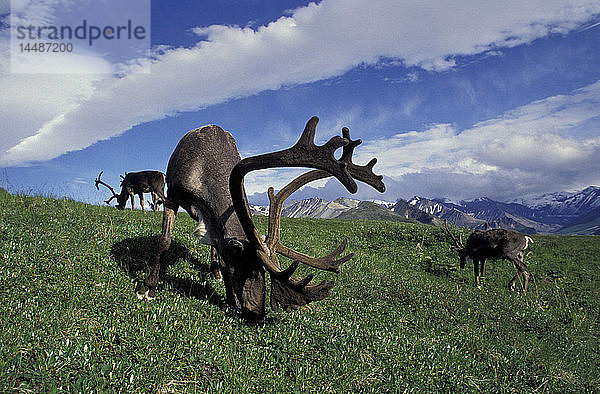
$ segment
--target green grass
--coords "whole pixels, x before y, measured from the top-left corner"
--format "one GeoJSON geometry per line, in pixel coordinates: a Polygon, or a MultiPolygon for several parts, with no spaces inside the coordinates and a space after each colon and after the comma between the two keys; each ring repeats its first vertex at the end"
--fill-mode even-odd
{"type": "MultiPolygon", "coordinates": [[[[515,270],[507,261],[490,262],[483,289],[474,288],[471,270],[456,270],[457,260],[442,229],[418,224],[385,222],[283,219],[282,238],[291,247],[312,254],[325,254],[346,236],[355,257],[344,266],[330,298],[293,313],[268,313],[268,318],[258,325],[248,325],[223,305],[224,288],[208,275],[208,248],[197,243],[191,235],[194,224],[185,213],[178,214],[173,243],[156,301],[139,302],[133,292],[136,281],[143,278],[154,255],[162,215],[125,211],[62,200],[10,195],[0,190],[0,392],[321,392],[476,391],[499,392],[600,392],[600,261],[600,238],[592,237],[535,236],[529,263],[533,276],[527,296],[508,292],[507,285],[515,270]]],[[[264,232],[265,218],[256,218],[259,228],[264,232]]],[[[320,278],[337,275],[319,274],[320,278]]]]}

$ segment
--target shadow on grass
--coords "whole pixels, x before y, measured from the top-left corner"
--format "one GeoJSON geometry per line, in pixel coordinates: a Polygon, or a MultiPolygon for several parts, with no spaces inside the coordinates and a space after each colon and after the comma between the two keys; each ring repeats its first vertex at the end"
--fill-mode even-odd
{"type": "Polygon", "coordinates": [[[417,265],[418,268],[430,274],[440,277],[452,278],[456,278],[458,270],[457,265],[453,262],[449,262],[442,260],[437,260],[428,256],[421,258],[417,265]]]}
{"type": "MultiPolygon", "coordinates": [[[[210,269],[208,264],[203,263],[193,256],[191,252],[182,244],[173,239],[169,249],[164,253],[161,260],[160,283],[158,290],[171,290],[189,297],[206,300],[211,304],[225,309],[225,303],[209,283],[200,283],[166,274],[167,268],[181,257],[190,261],[195,269],[203,276],[209,274],[210,269]]],[[[154,261],[158,243],[158,236],[145,236],[143,237],[129,238],[112,245],[111,254],[120,266],[132,279],[137,281],[145,277],[154,261]]]]}

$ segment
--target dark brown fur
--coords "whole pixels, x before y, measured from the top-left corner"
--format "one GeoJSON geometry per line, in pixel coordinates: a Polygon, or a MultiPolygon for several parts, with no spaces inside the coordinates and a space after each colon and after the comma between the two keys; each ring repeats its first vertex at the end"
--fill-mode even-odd
{"type": "Polygon", "coordinates": [[[156,171],[146,171],[126,173],[122,178],[121,185],[122,186],[120,194],[117,194],[112,187],[101,180],[102,170],[95,181],[95,186],[99,191],[99,185],[103,185],[109,189],[113,194],[105,203],[109,204],[113,199],[117,199],[117,204],[116,208],[120,210],[124,209],[127,201],[131,196],[131,203],[132,211],[134,208],[134,197],[137,193],[139,197],[142,210],[145,212],[143,201],[143,193],[151,192],[153,202],[151,204],[153,211],[156,211],[158,205],[166,200],[164,192],[165,182],[165,176],[162,172],[156,171]]]}
{"type": "Polygon", "coordinates": [[[531,238],[513,230],[502,229],[480,230],[474,231],[467,239],[466,245],[462,246],[462,241],[459,243],[446,227],[455,242],[455,248],[459,253],[461,269],[465,267],[468,257],[473,261],[473,268],[476,286],[480,284],[480,276],[485,276],[485,263],[486,259],[505,259],[511,261],[518,271],[509,283],[509,288],[513,291],[515,288],[516,282],[521,275],[524,278],[523,289],[526,293],[530,275],[527,264],[524,261],[524,252],[529,244],[533,242],[531,238]]]}
{"type": "Polygon", "coordinates": [[[134,210],[134,196],[138,194],[143,212],[144,211],[143,194],[146,193],[151,193],[152,199],[152,207],[153,211],[157,211],[157,205],[166,199],[164,192],[165,182],[165,175],[159,171],[148,171],[134,172],[126,173],[126,174],[121,183],[122,188],[121,192],[117,198],[118,203],[117,208],[123,210],[128,199],[131,198],[131,206],[134,210]]]}
{"type": "Polygon", "coordinates": [[[137,294],[139,298],[153,298],[159,279],[161,254],[169,248],[177,210],[182,206],[199,224],[194,234],[204,243],[214,247],[220,257],[220,268],[226,291],[227,304],[240,310],[244,319],[255,320],[264,317],[266,300],[265,268],[271,276],[271,307],[276,308],[278,304],[288,311],[328,296],[334,281],[310,284],[312,275],[302,278],[291,277],[300,262],[319,269],[339,272],[339,266],[350,258],[352,254],[338,258],[345,248],[347,241],[327,256],[314,258],[289,249],[279,242],[279,219],[281,206],[287,195],[303,185],[312,180],[335,176],[352,192],[356,191],[355,177],[381,191],[386,190],[380,177],[371,172],[376,159],[365,166],[357,166],[351,162],[352,152],[361,140],[350,140],[348,129],[343,129],[343,137],[334,137],[324,146],[314,146],[314,132],[318,119],[314,116],[308,123],[297,144],[285,150],[241,160],[233,137],[218,126],[211,125],[190,131],[181,139],[169,161],[166,178],[168,193],[164,206],[162,231],[155,262],[143,283],[138,284],[137,294]],[[265,238],[260,237],[253,224],[243,185],[243,178],[249,171],[283,166],[310,167],[318,169],[298,177],[276,195],[270,188],[271,208],[269,223],[269,235],[265,238]],[[275,256],[278,253],[296,260],[288,269],[282,269],[275,256]],[[344,146],[344,152],[339,160],[334,157],[335,150],[344,146]]]}

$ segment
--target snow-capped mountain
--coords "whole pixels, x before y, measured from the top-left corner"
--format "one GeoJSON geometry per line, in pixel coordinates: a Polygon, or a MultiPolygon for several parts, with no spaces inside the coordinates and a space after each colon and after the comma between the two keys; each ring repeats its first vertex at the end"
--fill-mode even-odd
{"type": "Polygon", "coordinates": [[[365,200],[371,202],[384,207],[391,210],[396,203],[396,201],[393,202],[375,199],[368,199],[370,200],[365,200]]]}
{"type": "Polygon", "coordinates": [[[460,226],[476,229],[485,227],[486,222],[490,228],[502,228],[513,229],[525,233],[533,233],[537,232],[550,233],[559,229],[561,225],[547,218],[544,213],[514,202],[510,203],[498,202],[486,197],[482,197],[470,200],[464,200],[457,203],[446,202],[442,200],[430,200],[420,197],[414,197],[410,202],[413,206],[460,226]]]}
{"type": "Polygon", "coordinates": [[[269,206],[264,206],[249,204],[250,206],[250,210],[252,215],[259,215],[268,216],[269,214],[269,206]]]}
{"type": "Polygon", "coordinates": [[[486,197],[482,197],[471,200],[461,201],[458,209],[475,218],[480,219],[488,223],[491,228],[502,228],[513,229],[525,233],[533,233],[537,232],[550,233],[559,229],[561,225],[548,217],[544,212],[514,202],[508,203],[495,201],[486,197]]]}
{"type": "Polygon", "coordinates": [[[431,200],[418,196],[414,196],[408,203],[418,209],[425,212],[439,217],[443,217],[447,212],[451,210],[447,205],[440,201],[435,200],[431,200]]]}
{"type": "Polygon", "coordinates": [[[563,217],[574,217],[585,214],[600,206],[600,187],[595,186],[591,186],[581,191],[572,193],[566,192],[562,192],[544,195],[530,199],[524,200],[522,204],[535,209],[545,212],[550,216],[563,217]]]}
{"type": "Polygon", "coordinates": [[[511,202],[520,204],[535,209],[546,206],[556,206],[560,205],[567,199],[572,196],[576,194],[576,192],[556,192],[554,193],[548,193],[520,198],[515,199],[510,201],[511,202]]]}
{"type": "MultiPolygon", "coordinates": [[[[321,218],[335,218],[348,211],[357,208],[361,201],[345,197],[341,197],[331,202],[321,198],[316,197],[305,199],[299,201],[291,200],[287,201],[282,211],[282,216],[300,218],[298,217],[321,218]]],[[[253,215],[263,215],[267,216],[269,211],[269,206],[252,205],[251,203],[250,207],[253,215]]],[[[372,203],[385,209],[391,210],[395,203],[381,200],[368,200],[372,203]]]]}
{"type": "Polygon", "coordinates": [[[578,217],[587,214],[596,208],[600,207],[600,187],[595,186],[591,186],[579,192],[561,192],[545,194],[522,199],[515,201],[536,211],[538,218],[543,218],[544,223],[549,223],[565,225],[574,220],[578,217]]]}
{"type": "Polygon", "coordinates": [[[429,213],[416,207],[405,200],[399,199],[393,207],[393,211],[397,214],[407,219],[413,219],[423,223],[429,224],[440,225],[444,222],[437,216],[429,213]]]}
{"type": "MultiPolygon", "coordinates": [[[[408,201],[400,200],[393,203],[387,201],[375,200],[368,201],[388,210],[394,214],[406,219],[439,225],[447,220],[457,225],[475,229],[482,228],[487,224],[490,228],[510,228],[525,233],[553,233],[567,225],[571,226],[592,220],[591,226],[596,226],[596,215],[591,212],[600,212],[600,187],[591,186],[579,192],[567,192],[553,193],[525,198],[508,202],[500,202],[484,197],[456,202],[440,199],[429,199],[417,196],[408,201]]],[[[298,201],[291,201],[284,207],[282,215],[289,217],[336,218],[343,214],[349,218],[359,218],[369,210],[370,217],[386,218],[382,211],[373,217],[374,209],[363,205],[362,210],[356,211],[361,201],[349,198],[339,198],[331,202],[320,198],[315,197],[298,201]]],[[[254,214],[268,214],[268,207],[250,206],[254,214]]]]}
{"type": "Polygon", "coordinates": [[[287,217],[331,218],[334,218],[340,215],[341,213],[353,208],[357,207],[360,202],[361,201],[348,198],[339,198],[330,202],[320,198],[317,197],[303,200],[290,204],[283,209],[282,216],[287,217]]]}
{"type": "Polygon", "coordinates": [[[492,200],[486,197],[482,197],[471,200],[463,201],[459,202],[462,210],[472,216],[490,222],[497,220],[504,217],[508,214],[533,220],[540,219],[540,213],[535,210],[520,204],[514,203],[505,203],[492,200]]]}
{"type": "Polygon", "coordinates": [[[462,211],[464,208],[459,205],[439,199],[431,200],[422,197],[416,196],[407,202],[412,206],[429,214],[448,221],[462,227],[477,228],[482,228],[485,224],[485,220],[479,219],[462,211]]]}

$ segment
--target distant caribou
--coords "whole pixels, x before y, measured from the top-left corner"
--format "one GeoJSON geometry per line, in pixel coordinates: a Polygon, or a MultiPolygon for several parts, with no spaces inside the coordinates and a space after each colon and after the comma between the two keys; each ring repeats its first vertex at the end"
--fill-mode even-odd
{"type": "Polygon", "coordinates": [[[518,271],[509,283],[509,289],[514,292],[516,283],[520,275],[524,278],[523,289],[525,293],[527,290],[530,274],[527,270],[528,266],[524,262],[524,252],[533,241],[530,237],[513,230],[500,229],[480,230],[474,231],[467,239],[466,246],[462,241],[462,233],[459,242],[450,231],[446,220],[445,228],[455,244],[453,248],[459,253],[460,261],[460,269],[464,268],[467,260],[472,260],[475,279],[475,283],[478,287],[480,283],[480,276],[485,275],[485,259],[506,259],[512,262],[518,271]]]}
{"type": "Polygon", "coordinates": [[[326,256],[315,258],[288,248],[280,242],[280,216],[285,199],[308,182],[334,176],[352,193],[357,192],[356,178],[382,192],[386,190],[381,177],[372,172],[376,158],[363,167],[352,163],[352,152],[362,141],[350,139],[348,128],[342,128],[342,136],[334,136],[325,145],[317,146],[314,142],[317,117],[313,117],[308,122],[299,140],[293,147],[280,151],[241,159],[233,136],[216,125],[210,125],[188,132],[181,140],[170,158],[167,171],[168,196],[164,204],[162,230],[155,262],[143,283],[138,284],[137,293],[139,298],[153,299],[158,284],[162,253],[169,249],[176,211],[182,206],[199,224],[194,234],[204,243],[214,246],[221,258],[220,268],[225,287],[227,304],[241,311],[242,317],[250,321],[264,318],[265,313],[266,295],[265,269],[271,276],[271,307],[276,310],[280,306],[286,311],[296,309],[310,302],[320,300],[328,296],[334,282],[327,279],[312,285],[313,274],[301,278],[292,276],[300,262],[318,269],[338,273],[341,265],[352,257],[352,253],[340,257],[347,244],[347,238],[333,251],[326,256]],[[299,176],[276,194],[269,188],[270,205],[268,234],[265,239],[260,235],[253,223],[244,188],[244,176],[251,171],[277,167],[307,167],[316,169],[299,176]],[[290,258],[294,262],[286,268],[281,267],[276,254],[290,258]],[[338,160],[333,153],[342,147],[344,151],[338,160]]]}
{"type": "Polygon", "coordinates": [[[152,201],[151,206],[153,211],[157,211],[157,205],[167,200],[164,193],[165,181],[165,174],[159,171],[146,171],[125,173],[125,176],[121,175],[121,191],[118,195],[112,187],[101,180],[102,170],[95,181],[95,185],[98,190],[100,184],[106,186],[114,195],[104,202],[108,204],[116,197],[117,203],[116,208],[120,210],[124,209],[128,199],[131,197],[131,208],[134,209],[134,196],[138,194],[143,212],[145,212],[143,200],[143,194],[150,192],[152,197],[152,201]]]}

